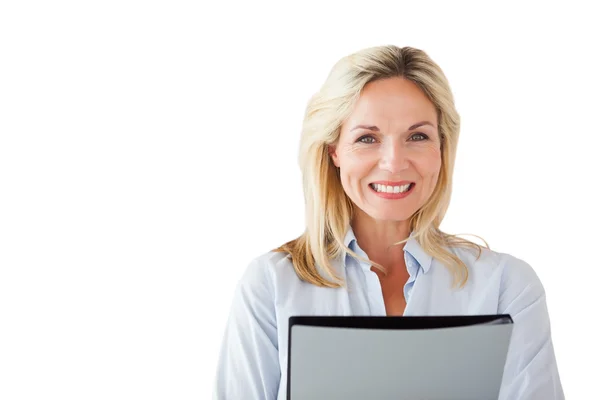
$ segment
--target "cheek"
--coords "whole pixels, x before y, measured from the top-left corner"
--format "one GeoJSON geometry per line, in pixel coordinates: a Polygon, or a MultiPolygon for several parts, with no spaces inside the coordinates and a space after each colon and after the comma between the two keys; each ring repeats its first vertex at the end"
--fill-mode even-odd
{"type": "Polygon", "coordinates": [[[374,162],[376,165],[376,157],[374,158],[372,152],[362,151],[352,151],[343,154],[340,158],[340,168],[343,174],[347,175],[351,179],[361,178],[361,175],[366,174],[373,168],[374,162]]]}
{"type": "Polygon", "coordinates": [[[441,166],[441,152],[438,150],[431,150],[431,151],[423,153],[419,159],[418,163],[421,174],[423,178],[428,179],[437,180],[441,166]]]}

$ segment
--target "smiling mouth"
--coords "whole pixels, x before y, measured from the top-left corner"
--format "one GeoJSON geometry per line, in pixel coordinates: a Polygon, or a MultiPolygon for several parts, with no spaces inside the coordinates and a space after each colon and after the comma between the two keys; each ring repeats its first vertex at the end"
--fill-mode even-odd
{"type": "Polygon", "coordinates": [[[409,192],[415,185],[412,181],[411,183],[404,185],[400,185],[392,186],[373,183],[369,184],[369,185],[375,192],[380,193],[396,194],[405,193],[409,192]]]}

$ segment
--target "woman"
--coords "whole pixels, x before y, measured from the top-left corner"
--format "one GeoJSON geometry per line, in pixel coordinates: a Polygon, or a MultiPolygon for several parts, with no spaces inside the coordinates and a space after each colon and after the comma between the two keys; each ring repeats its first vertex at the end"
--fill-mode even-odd
{"type": "Polygon", "coordinates": [[[237,288],[223,342],[218,368],[215,397],[219,399],[284,399],[286,391],[288,318],[293,315],[443,315],[510,314],[515,322],[501,390],[501,399],[564,399],[554,354],[544,289],[534,270],[524,261],[443,232],[439,228],[450,201],[454,166],[460,123],[449,85],[441,69],[422,50],[406,47],[385,46],[366,49],[341,59],[334,67],[320,91],[310,100],[303,123],[300,156],[306,207],[306,230],[300,237],[254,259],[247,269],[237,288]]]}

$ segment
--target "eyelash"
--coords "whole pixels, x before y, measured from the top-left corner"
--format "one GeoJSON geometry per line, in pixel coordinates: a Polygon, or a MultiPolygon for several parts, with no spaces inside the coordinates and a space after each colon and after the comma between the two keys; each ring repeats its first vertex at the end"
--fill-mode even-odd
{"type": "MultiPolygon", "coordinates": [[[[371,138],[371,139],[375,140],[374,136],[372,135],[365,135],[361,137],[356,141],[365,144],[371,144],[374,142],[364,142],[363,139],[371,138]]],[[[424,139],[420,140],[416,140],[419,141],[424,141],[429,139],[429,138],[426,134],[422,133],[419,132],[412,135],[411,138],[417,135],[423,136],[424,139]]]]}

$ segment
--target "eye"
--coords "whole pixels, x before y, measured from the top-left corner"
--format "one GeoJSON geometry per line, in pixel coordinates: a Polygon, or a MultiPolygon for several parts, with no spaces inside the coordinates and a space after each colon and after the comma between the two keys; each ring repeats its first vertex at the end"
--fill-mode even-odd
{"type": "Polygon", "coordinates": [[[365,135],[361,137],[356,141],[361,143],[370,144],[375,143],[376,140],[375,139],[372,135],[365,135]]]}
{"type": "MultiPolygon", "coordinates": [[[[422,139],[417,139],[416,141],[423,141],[428,139],[428,136],[426,134],[420,133],[415,133],[415,134],[411,136],[411,139],[415,137],[422,137],[422,139]]],[[[412,140],[414,141],[416,140],[412,140]]]]}

